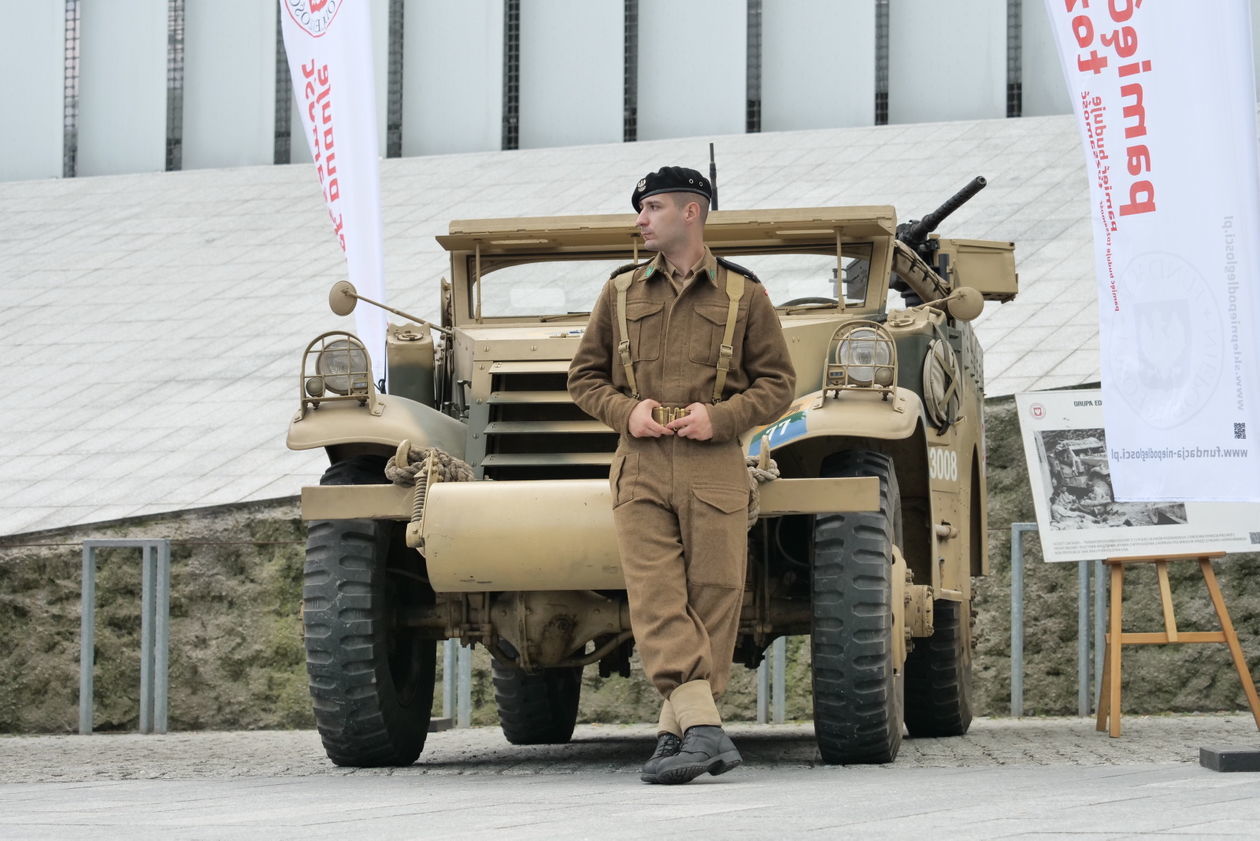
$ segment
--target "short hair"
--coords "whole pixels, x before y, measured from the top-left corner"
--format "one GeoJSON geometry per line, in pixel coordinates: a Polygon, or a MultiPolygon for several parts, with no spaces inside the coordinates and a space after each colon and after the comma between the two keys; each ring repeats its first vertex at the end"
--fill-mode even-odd
{"type": "Polygon", "coordinates": [[[683,192],[679,192],[671,193],[677,207],[682,211],[688,203],[695,202],[699,207],[701,224],[706,223],[710,208],[710,203],[709,199],[697,193],[683,192]]]}

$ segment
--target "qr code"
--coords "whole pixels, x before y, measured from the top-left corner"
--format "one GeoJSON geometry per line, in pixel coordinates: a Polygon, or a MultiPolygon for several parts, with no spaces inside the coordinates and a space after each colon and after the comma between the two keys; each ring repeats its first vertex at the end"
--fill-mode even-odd
{"type": "Polygon", "coordinates": [[[1234,433],[1234,438],[1240,440],[1246,440],[1246,423],[1233,423],[1234,433]]]}
{"type": "Polygon", "coordinates": [[[1260,545],[1260,532],[1250,532],[1250,543],[1254,545],[1260,545]]]}

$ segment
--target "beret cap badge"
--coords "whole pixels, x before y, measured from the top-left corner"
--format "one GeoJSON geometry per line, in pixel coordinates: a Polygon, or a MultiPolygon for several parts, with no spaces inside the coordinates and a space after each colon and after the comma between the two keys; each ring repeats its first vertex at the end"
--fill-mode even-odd
{"type": "Polygon", "coordinates": [[[646,197],[663,193],[685,192],[695,194],[711,201],[712,192],[705,178],[696,170],[685,167],[667,166],[647,175],[638,181],[631,198],[632,206],[636,212],[640,211],[642,200],[646,197]]]}

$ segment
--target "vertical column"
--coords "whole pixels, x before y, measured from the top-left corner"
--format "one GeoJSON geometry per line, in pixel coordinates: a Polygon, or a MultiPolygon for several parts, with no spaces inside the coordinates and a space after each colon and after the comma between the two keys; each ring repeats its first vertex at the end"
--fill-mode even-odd
{"type": "Polygon", "coordinates": [[[502,142],[503,0],[467,3],[444,0],[417,0],[408,4],[404,25],[403,124],[402,154],[409,155],[499,150],[502,142]]]}
{"type": "Polygon", "coordinates": [[[762,5],[761,129],[771,131],[872,125],[874,121],[876,54],[876,3],[838,3],[827,0],[775,0],[762,5]]]}
{"type": "Polygon", "coordinates": [[[471,686],[472,664],[472,650],[470,646],[460,645],[458,652],[458,701],[457,705],[458,715],[458,727],[466,728],[471,725],[471,686]]]}
{"type": "Polygon", "coordinates": [[[401,156],[404,35],[405,7],[403,0],[389,0],[387,21],[388,59],[385,85],[384,138],[384,155],[388,158],[401,156]]]}
{"type": "MultiPolygon", "coordinates": [[[[746,5],[725,0],[692,0],[686,4],[670,0],[639,0],[639,39],[637,98],[637,139],[650,139],[744,133],[746,97],[746,5]]],[[[698,143],[693,159],[699,163],[704,151],[698,143]]]]}
{"type": "Polygon", "coordinates": [[[141,545],[142,559],[142,583],[140,679],[139,732],[143,734],[153,733],[154,714],[154,671],[155,633],[156,547],[148,542],[141,545]]]}
{"type": "Polygon", "coordinates": [[[786,637],[779,636],[772,645],[773,659],[772,682],[771,696],[773,700],[773,723],[782,724],[785,718],[786,685],[785,680],[786,658],[786,637]]]}
{"type": "Polygon", "coordinates": [[[518,147],[526,148],[619,142],[622,138],[624,120],[625,10],[622,2],[579,0],[532,0],[521,5],[519,25],[519,76],[518,147]]]}
{"type": "Polygon", "coordinates": [[[769,668],[769,650],[767,650],[757,668],[756,723],[765,724],[769,721],[768,711],[770,691],[769,668]]]}
{"type": "Polygon", "coordinates": [[[443,641],[443,648],[444,655],[443,664],[443,690],[442,703],[443,717],[454,720],[456,716],[457,704],[457,675],[458,642],[454,638],[443,641]]]}
{"type": "Polygon", "coordinates": [[[747,0],[746,47],[746,98],[745,131],[749,133],[760,133],[762,125],[762,102],[763,40],[763,15],[762,0],[747,0]]]}
{"type": "Polygon", "coordinates": [[[0,133],[0,181],[57,177],[62,175],[65,35],[65,2],[11,2],[5,6],[5,25],[0,28],[0,75],[14,82],[5,86],[5,131],[0,133]]]}
{"type": "Polygon", "coordinates": [[[624,0],[623,39],[623,142],[633,142],[637,140],[638,14],[639,0],[624,0]]]}
{"type": "Polygon", "coordinates": [[[81,5],[80,30],[80,88],[77,167],[79,175],[163,171],[166,159],[168,0],[116,0],[108,3],[86,2],[81,5]]]}
{"type": "Polygon", "coordinates": [[[93,725],[94,665],[94,615],[95,593],[95,555],[93,547],[85,543],[82,552],[81,605],[80,678],[79,715],[79,733],[83,735],[91,734],[93,725]]]}
{"type": "Polygon", "coordinates": [[[1036,116],[1072,113],[1064,74],[1043,0],[1022,0],[1021,33],[1021,116],[1036,116]]]}
{"type": "Polygon", "coordinates": [[[269,164],[274,157],[275,113],[275,64],[277,4],[245,0],[218,0],[208,3],[194,1],[185,3],[183,99],[182,169],[269,164]]]}
{"type": "Polygon", "coordinates": [[[950,3],[906,2],[889,3],[889,47],[891,58],[889,73],[889,123],[900,123],[1001,118],[1006,114],[1007,53],[1006,4],[985,0],[954,0],[950,3]]]}
{"type": "Polygon", "coordinates": [[[169,650],[170,570],[171,564],[169,540],[156,541],[157,565],[155,580],[156,586],[154,601],[155,618],[154,629],[154,733],[163,734],[168,730],[168,710],[169,650]]]}

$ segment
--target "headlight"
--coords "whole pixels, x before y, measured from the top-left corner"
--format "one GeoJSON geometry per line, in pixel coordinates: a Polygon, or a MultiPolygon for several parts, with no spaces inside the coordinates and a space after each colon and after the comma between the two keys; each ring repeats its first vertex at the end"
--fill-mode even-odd
{"type": "Polygon", "coordinates": [[[322,378],[324,387],[335,394],[342,395],[367,393],[371,377],[367,354],[363,347],[358,342],[345,338],[326,343],[318,352],[315,366],[317,375],[322,378]]]}
{"type": "Polygon", "coordinates": [[[881,326],[872,322],[855,322],[841,327],[833,335],[829,351],[824,378],[824,387],[829,389],[877,387],[883,389],[890,389],[896,381],[896,347],[891,335],[881,326]]]}

